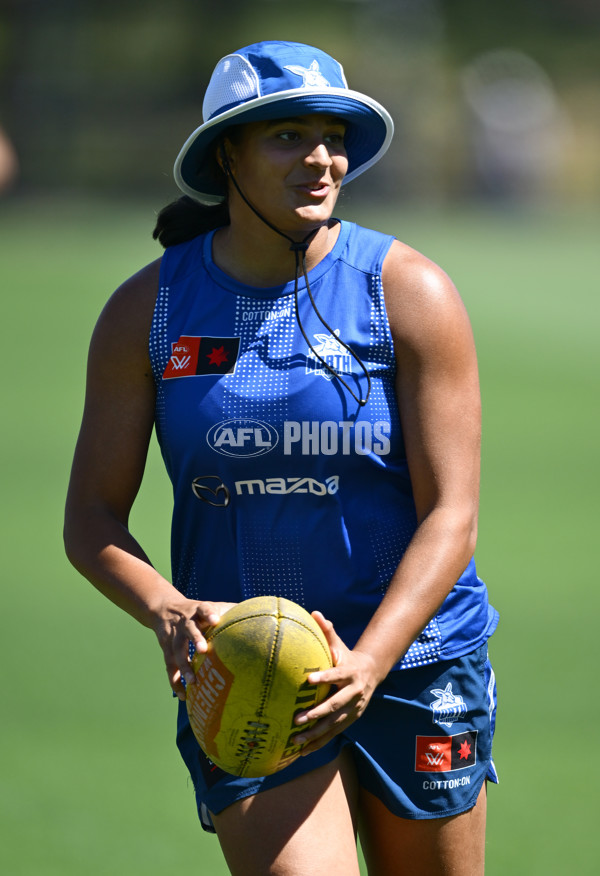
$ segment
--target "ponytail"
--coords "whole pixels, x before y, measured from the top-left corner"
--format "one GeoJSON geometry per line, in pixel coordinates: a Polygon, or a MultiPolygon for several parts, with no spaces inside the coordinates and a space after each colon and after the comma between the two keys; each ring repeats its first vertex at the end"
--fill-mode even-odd
{"type": "Polygon", "coordinates": [[[188,196],[183,196],[166,206],[159,212],[153,234],[153,238],[166,248],[189,240],[201,234],[229,224],[229,210],[226,202],[215,206],[206,206],[188,196]]]}
{"type": "Polygon", "coordinates": [[[229,210],[227,202],[227,183],[220,156],[223,145],[227,140],[234,144],[239,143],[243,125],[234,125],[225,129],[215,141],[211,152],[206,156],[203,166],[203,177],[209,177],[223,193],[224,199],[222,203],[215,206],[207,206],[186,195],[167,205],[159,212],[153,234],[153,238],[159,241],[165,248],[189,241],[199,235],[230,224],[229,210]]]}

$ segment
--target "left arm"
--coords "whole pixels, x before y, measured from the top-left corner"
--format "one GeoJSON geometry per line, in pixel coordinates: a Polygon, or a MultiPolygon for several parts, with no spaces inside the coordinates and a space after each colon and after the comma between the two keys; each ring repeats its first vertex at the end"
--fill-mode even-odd
{"type": "Polygon", "coordinates": [[[336,634],[331,623],[315,613],[330,643],[335,668],[309,676],[310,682],[325,681],[338,687],[335,693],[317,707],[297,717],[300,724],[319,717],[318,723],[303,735],[312,743],[303,752],[315,751],[362,714],[374,690],[411,645],[437,611],[472,557],[476,543],[479,484],[480,404],[476,354],[469,320],[459,295],[447,275],[425,257],[396,241],[384,262],[383,277],[386,305],[393,337],[397,367],[396,391],[418,521],[417,529],[390,582],[386,595],[353,650],[348,649],[336,634]]]}

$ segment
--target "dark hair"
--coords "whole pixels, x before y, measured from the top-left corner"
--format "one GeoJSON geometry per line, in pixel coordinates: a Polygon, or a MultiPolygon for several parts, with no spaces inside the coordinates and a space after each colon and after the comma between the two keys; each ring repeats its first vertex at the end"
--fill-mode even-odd
{"type": "Polygon", "coordinates": [[[226,201],[216,206],[206,206],[188,196],[182,196],[160,210],[153,233],[153,238],[159,242],[165,248],[188,241],[201,234],[229,224],[229,210],[226,201]]]}
{"type": "MultiPolygon", "coordinates": [[[[229,213],[227,201],[215,206],[206,206],[188,196],[183,196],[164,207],[159,213],[152,237],[166,248],[192,239],[198,235],[229,224],[229,213]]],[[[212,152],[207,156],[203,170],[204,174],[208,173],[223,191],[226,197],[227,187],[221,160],[217,160],[217,155],[227,140],[235,144],[240,141],[243,125],[233,125],[224,130],[214,145],[212,152]]]]}

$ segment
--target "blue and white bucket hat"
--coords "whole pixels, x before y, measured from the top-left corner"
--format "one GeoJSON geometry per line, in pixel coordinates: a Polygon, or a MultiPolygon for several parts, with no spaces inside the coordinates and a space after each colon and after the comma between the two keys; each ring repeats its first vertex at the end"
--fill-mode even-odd
{"type": "Polygon", "coordinates": [[[295,42],[272,41],[253,44],[226,56],[218,62],[207,88],[203,105],[203,122],[186,141],[175,162],[174,173],[176,183],[184,193],[206,205],[216,205],[224,200],[223,188],[210,171],[207,159],[216,140],[228,127],[238,124],[315,113],[325,113],[342,118],[347,124],[345,143],[349,164],[344,183],[352,180],[377,162],[387,150],[393,135],[393,122],[388,112],[372,98],[348,88],[342,66],[322,50],[295,42]]]}

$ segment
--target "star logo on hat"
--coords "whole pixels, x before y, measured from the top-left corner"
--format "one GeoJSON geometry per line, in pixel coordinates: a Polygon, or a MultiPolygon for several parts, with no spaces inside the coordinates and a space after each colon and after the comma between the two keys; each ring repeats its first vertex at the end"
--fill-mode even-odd
{"type": "Polygon", "coordinates": [[[320,71],[318,62],[314,60],[308,69],[297,65],[286,65],[285,69],[303,78],[302,87],[309,88],[313,88],[330,87],[330,83],[325,78],[320,71]]]}

